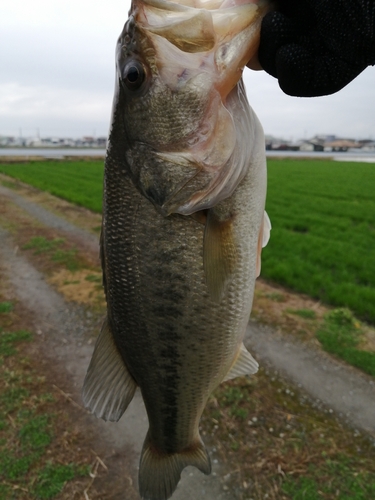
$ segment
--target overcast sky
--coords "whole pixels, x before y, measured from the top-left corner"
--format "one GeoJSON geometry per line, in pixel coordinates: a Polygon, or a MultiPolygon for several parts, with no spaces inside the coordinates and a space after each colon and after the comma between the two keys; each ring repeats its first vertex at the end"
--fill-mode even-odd
{"type": "MultiPolygon", "coordinates": [[[[131,0],[47,0],[34,0],[30,3],[23,0],[13,0],[0,5],[0,135],[33,136],[39,131],[41,136],[61,136],[106,135],[108,131],[114,83],[114,52],[116,40],[126,20],[131,0]]],[[[332,96],[310,99],[291,98],[282,93],[276,81],[265,73],[246,70],[245,79],[250,104],[258,114],[266,133],[288,139],[295,139],[330,133],[353,138],[375,138],[375,67],[370,67],[342,91],[332,96]]]]}

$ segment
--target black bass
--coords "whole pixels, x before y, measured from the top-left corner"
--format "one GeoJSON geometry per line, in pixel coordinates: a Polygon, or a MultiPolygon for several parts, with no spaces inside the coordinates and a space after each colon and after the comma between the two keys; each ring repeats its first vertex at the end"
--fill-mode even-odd
{"type": "Polygon", "coordinates": [[[98,338],[83,388],[83,403],[98,417],[117,422],[140,387],[150,422],[140,461],[139,484],[141,497],[148,500],[167,500],[175,490],[183,468],[192,464],[206,474],[210,473],[210,459],[199,434],[199,420],[211,392],[224,380],[257,372],[258,365],[242,344],[251,310],[255,280],[259,273],[261,248],[267,240],[270,226],[264,211],[266,191],[265,145],[262,127],[247,101],[241,76],[243,67],[256,54],[261,20],[267,8],[266,1],[210,0],[182,0],[178,3],[159,0],[133,0],[129,18],[118,41],[116,57],[117,78],[111,128],[105,166],[101,259],[108,314],[98,338]]]}

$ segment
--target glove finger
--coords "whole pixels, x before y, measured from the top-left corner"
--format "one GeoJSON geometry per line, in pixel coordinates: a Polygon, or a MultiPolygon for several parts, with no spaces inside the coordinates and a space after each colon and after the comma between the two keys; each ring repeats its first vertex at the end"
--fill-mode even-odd
{"type": "Polygon", "coordinates": [[[317,56],[305,47],[295,44],[290,44],[280,48],[276,55],[276,71],[280,87],[285,93],[293,96],[304,97],[322,96],[332,94],[343,88],[367,67],[362,64],[358,65],[354,65],[342,59],[337,58],[335,54],[328,53],[317,56]]]}
{"type": "Polygon", "coordinates": [[[299,22],[303,24],[307,21],[311,20],[313,13],[315,0],[313,1],[311,6],[311,0],[279,0],[277,3],[277,11],[280,12],[291,19],[294,19],[299,22]]]}
{"type": "Polygon", "coordinates": [[[258,53],[258,58],[263,69],[273,76],[277,78],[276,55],[280,47],[293,41],[299,35],[299,29],[294,22],[279,12],[270,12],[262,19],[261,34],[261,41],[258,53]]]}

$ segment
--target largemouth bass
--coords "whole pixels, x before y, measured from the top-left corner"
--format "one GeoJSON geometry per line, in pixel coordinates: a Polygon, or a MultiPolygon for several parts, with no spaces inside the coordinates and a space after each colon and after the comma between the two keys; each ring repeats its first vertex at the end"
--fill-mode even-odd
{"type": "Polygon", "coordinates": [[[199,434],[199,421],[210,393],[224,380],[257,372],[258,365],[242,343],[251,310],[255,280],[259,272],[261,247],[268,238],[269,226],[264,210],[266,191],[266,170],[264,137],[260,123],[248,104],[241,78],[243,68],[257,51],[261,18],[267,9],[267,2],[235,0],[184,0],[173,2],[162,0],[133,0],[129,18],[118,41],[116,56],[117,79],[105,169],[101,255],[108,314],[98,338],[83,388],[83,402],[95,415],[106,420],[117,421],[127,408],[138,386],[141,390],[150,424],[140,460],[139,485],[141,497],[148,500],[165,500],[173,494],[183,468],[191,464],[208,475],[211,469],[209,456],[199,434]]]}

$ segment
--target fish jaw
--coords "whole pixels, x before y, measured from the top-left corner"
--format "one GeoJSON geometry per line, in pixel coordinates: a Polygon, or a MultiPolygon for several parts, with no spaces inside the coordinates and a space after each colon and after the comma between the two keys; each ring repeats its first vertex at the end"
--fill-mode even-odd
{"type": "MultiPolygon", "coordinates": [[[[150,200],[162,215],[176,213],[187,215],[210,208],[232,194],[248,168],[247,162],[237,162],[236,149],[244,147],[238,140],[238,130],[228,105],[228,98],[233,92],[244,93],[243,89],[238,87],[243,67],[257,48],[260,24],[268,3],[263,1],[228,6],[228,2],[192,2],[195,6],[161,0],[135,0],[132,5],[131,14],[120,37],[117,50],[118,96],[122,96],[123,107],[114,105],[122,116],[124,132],[123,148],[127,168],[140,192],[150,200]],[[135,90],[127,88],[129,77],[126,73],[131,65],[142,68],[143,84],[135,90]],[[139,144],[143,151],[147,150],[147,163],[139,152],[139,144]]],[[[246,154],[250,148],[245,144],[246,154]]]]}

